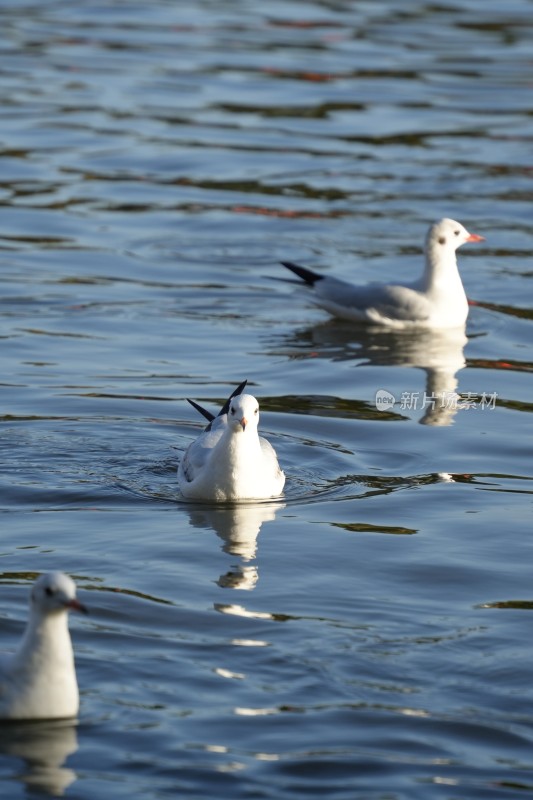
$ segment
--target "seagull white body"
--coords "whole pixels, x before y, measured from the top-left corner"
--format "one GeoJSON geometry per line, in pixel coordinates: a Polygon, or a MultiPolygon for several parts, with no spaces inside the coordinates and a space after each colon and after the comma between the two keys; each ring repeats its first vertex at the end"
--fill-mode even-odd
{"type": "Polygon", "coordinates": [[[52,572],[41,576],[33,586],[30,602],[30,613],[26,629],[19,647],[15,654],[0,663],[0,719],[14,720],[68,718],[77,716],[79,707],[79,693],[75,670],[73,650],[68,627],[68,609],[75,609],[86,613],[86,609],[76,598],[76,587],[71,578],[61,572],[52,572]]]}
{"type": "Polygon", "coordinates": [[[275,451],[268,441],[258,435],[259,407],[256,398],[248,394],[239,394],[228,401],[227,413],[221,413],[187,449],[178,467],[178,484],[183,497],[195,500],[221,502],[264,499],[277,497],[281,494],[285,481],[285,476],[279,465],[275,451]]]}
{"type": "Polygon", "coordinates": [[[457,265],[456,250],[465,243],[483,241],[483,237],[470,233],[458,222],[446,218],[432,224],[427,233],[425,245],[425,267],[422,276],[412,283],[398,284],[373,283],[358,286],[332,277],[321,275],[289,262],[281,263],[314,288],[316,303],[335,316],[350,320],[398,329],[418,327],[429,328],[455,328],[464,325],[468,314],[468,303],[457,265]]]}

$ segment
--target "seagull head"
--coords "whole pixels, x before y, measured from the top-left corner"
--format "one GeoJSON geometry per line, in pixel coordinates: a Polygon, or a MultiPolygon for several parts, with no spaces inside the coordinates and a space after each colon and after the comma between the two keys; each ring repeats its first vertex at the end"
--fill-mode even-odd
{"type": "Polygon", "coordinates": [[[76,587],[74,581],[68,576],[61,572],[52,572],[41,575],[35,583],[31,593],[31,608],[42,615],[71,610],[76,610],[86,614],[88,609],[76,598],[76,587]]]}
{"type": "Polygon", "coordinates": [[[462,245],[468,242],[477,242],[484,241],[484,237],[471,233],[460,223],[447,217],[434,223],[429,229],[427,236],[427,245],[428,249],[440,248],[438,249],[455,251],[462,245]]]}
{"type": "Polygon", "coordinates": [[[244,432],[248,429],[257,429],[259,418],[259,404],[254,396],[247,394],[242,394],[233,398],[230,404],[228,415],[228,425],[236,432],[244,432]]]}

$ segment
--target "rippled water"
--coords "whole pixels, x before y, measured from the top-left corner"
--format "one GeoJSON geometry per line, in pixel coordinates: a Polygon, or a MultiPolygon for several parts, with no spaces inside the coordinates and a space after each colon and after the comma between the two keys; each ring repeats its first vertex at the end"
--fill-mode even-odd
{"type": "Polygon", "coordinates": [[[92,615],[71,620],[82,699],[79,721],[0,727],[0,785],[5,798],[61,794],[73,798],[308,798],[390,800],[524,797],[533,791],[531,452],[532,61],[533,3],[528,0],[441,2],[179,2],[11,2],[0,3],[0,250],[2,597],[3,650],[14,646],[24,623],[29,585],[37,573],[57,567],[73,575],[92,615]],[[447,214],[487,240],[459,251],[459,264],[472,305],[466,335],[393,335],[332,320],[296,287],[273,279],[285,277],[279,259],[291,259],[358,281],[417,276],[427,223],[447,214]],[[180,504],[174,475],[181,454],[203,423],[184,399],[192,397],[213,409],[246,377],[262,405],[261,427],[275,446],[288,480],[283,501],[227,508],[180,504]],[[460,392],[464,407],[431,405],[431,397],[440,391],[460,392]],[[376,392],[394,394],[392,408],[376,409],[376,392]]]}

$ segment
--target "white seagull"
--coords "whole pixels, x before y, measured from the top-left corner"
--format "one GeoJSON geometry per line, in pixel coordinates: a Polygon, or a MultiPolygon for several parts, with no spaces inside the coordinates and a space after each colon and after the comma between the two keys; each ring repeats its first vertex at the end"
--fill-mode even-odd
{"type": "Polygon", "coordinates": [[[67,610],[72,609],[87,613],[86,608],[77,600],[75,582],[68,576],[60,572],[52,572],[41,576],[34,584],[30,597],[30,613],[26,629],[19,647],[15,654],[0,662],[0,719],[10,720],[68,718],[77,716],[79,706],[79,693],[75,670],[73,651],[68,626],[67,610]]]}
{"type": "Polygon", "coordinates": [[[193,401],[188,401],[209,420],[209,424],[198,438],[189,445],[178,467],[178,485],[184,498],[203,501],[220,502],[265,499],[277,497],[281,494],[285,481],[285,475],[279,466],[275,450],[267,440],[258,435],[259,405],[255,397],[242,393],[246,384],[245,380],[232,394],[216,417],[193,401]]]}
{"type": "Polygon", "coordinates": [[[484,237],[469,233],[459,222],[446,218],[432,224],[426,236],[425,249],[425,267],[422,276],[412,283],[398,284],[373,283],[358,286],[336,278],[322,275],[290,262],[280,262],[315,289],[316,303],[335,316],[349,320],[400,329],[419,327],[428,328],[456,328],[464,325],[468,314],[468,303],[457,265],[455,251],[465,243],[484,241],[484,237]]]}

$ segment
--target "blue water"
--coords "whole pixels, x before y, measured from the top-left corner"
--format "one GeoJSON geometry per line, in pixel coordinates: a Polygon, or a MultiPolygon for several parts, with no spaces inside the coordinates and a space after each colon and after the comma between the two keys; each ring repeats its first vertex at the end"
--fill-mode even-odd
{"type": "Polygon", "coordinates": [[[56,568],[72,574],[91,616],[70,618],[82,700],[79,721],[0,727],[0,788],[6,798],[50,796],[155,800],[166,797],[376,800],[524,798],[533,792],[531,449],[532,116],[531,105],[532,1],[511,0],[500,6],[478,2],[245,2],[67,2],[1,3],[0,133],[1,545],[2,651],[13,649],[25,623],[29,588],[37,573],[56,568]],[[360,330],[317,309],[306,290],[275,280],[286,276],[278,261],[291,259],[353,281],[417,277],[427,224],[446,214],[487,239],[459,250],[459,264],[471,306],[465,337],[360,330]],[[245,377],[262,405],[261,430],[275,446],[288,480],[281,501],[226,508],[183,504],[178,497],[175,473],[181,454],[203,425],[187,396],[214,410],[245,377]],[[440,391],[459,392],[464,408],[431,406],[440,391]],[[395,396],[391,409],[376,409],[376,392],[395,396]]]}

